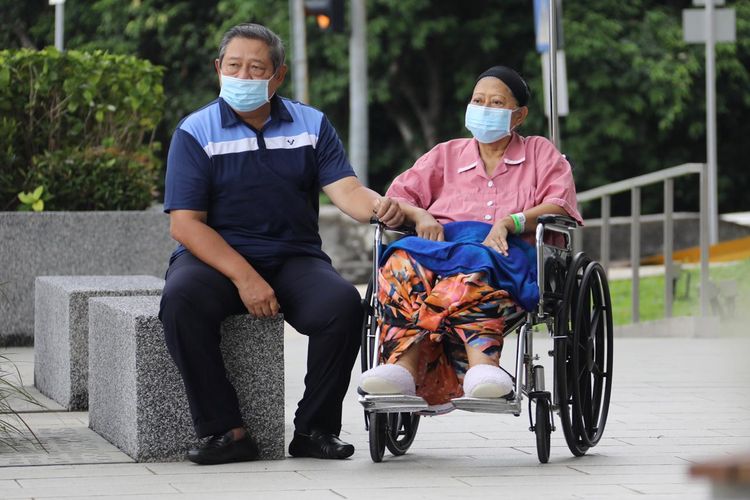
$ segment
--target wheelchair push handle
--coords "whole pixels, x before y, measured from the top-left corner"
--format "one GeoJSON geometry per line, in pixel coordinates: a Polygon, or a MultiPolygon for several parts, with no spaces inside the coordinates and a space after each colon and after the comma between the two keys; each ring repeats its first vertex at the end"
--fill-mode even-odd
{"type": "Polygon", "coordinates": [[[545,214],[537,217],[537,222],[546,225],[553,224],[562,226],[570,228],[574,228],[578,227],[577,221],[570,217],[565,215],[553,214],[545,214]]]}
{"type": "Polygon", "coordinates": [[[415,228],[411,226],[403,225],[393,228],[387,226],[381,222],[375,217],[370,218],[370,224],[379,226],[382,231],[388,231],[398,233],[405,235],[416,235],[415,228]]]}

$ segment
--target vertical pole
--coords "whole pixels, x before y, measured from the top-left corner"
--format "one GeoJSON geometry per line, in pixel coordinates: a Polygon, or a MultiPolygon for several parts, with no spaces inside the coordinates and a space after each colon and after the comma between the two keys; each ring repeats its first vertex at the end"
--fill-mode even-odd
{"type": "Polygon", "coordinates": [[[701,314],[704,318],[709,315],[709,232],[709,220],[708,200],[709,196],[708,189],[708,172],[707,165],[703,165],[700,176],[700,211],[699,215],[700,219],[699,237],[700,241],[700,298],[701,314]]]}
{"type": "Polygon", "coordinates": [[[600,262],[606,273],[608,273],[610,262],[610,214],[611,210],[610,195],[603,195],[601,202],[601,217],[600,240],[600,252],[601,250],[600,262]]]}
{"type": "Polygon", "coordinates": [[[368,101],[367,68],[366,21],[366,0],[353,0],[350,2],[351,8],[351,35],[349,49],[350,86],[349,156],[356,174],[362,184],[368,185],[368,101]]]}
{"type": "Polygon", "coordinates": [[[552,143],[559,149],[560,145],[558,125],[557,88],[557,0],[549,0],[549,77],[550,114],[549,119],[549,137],[552,143]]]}
{"type": "Polygon", "coordinates": [[[61,0],[63,1],[58,1],[55,5],[55,46],[57,50],[62,51],[64,50],[64,4],[65,0],[61,0]]]}
{"type": "Polygon", "coordinates": [[[308,84],[308,73],[306,49],[306,34],[304,4],[304,0],[289,0],[292,41],[292,71],[293,87],[295,100],[306,103],[309,103],[308,84]]]}
{"type": "Polygon", "coordinates": [[[639,283],[640,249],[640,233],[641,191],[641,187],[633,187],[631,193],[631,246],[630,250],[631,256],[631,265],[632,287],[631,291],[632,311],[632,323],[639,323],[639,283]]]}
{"type": "Polygon", "coordinates": [[[670,178],[664,181],[664,204],[663,247],[665,274],[664,290],[665,298],[665,317],[668,318],[672,317],[674,296],[673,281],[674,280],[672,255],[673,251],[673,216],[674,194],[674,180],[670,178]]]}
{"type": "Polygon", "coordinates": [[[706,83],[706,138],[708,173],[708,196],[709,236],[711,245],[718,243],[718,197],[716,115],[715,61],[715,53],[714,49],[715,39],[714,19],[715,17],[714,0],[705,0],[705,25],[706,41],[705,45],[706,83]]]}

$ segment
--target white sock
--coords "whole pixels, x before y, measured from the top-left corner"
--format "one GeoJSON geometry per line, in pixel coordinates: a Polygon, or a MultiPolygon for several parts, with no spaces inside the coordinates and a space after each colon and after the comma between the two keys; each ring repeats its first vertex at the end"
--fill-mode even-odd
{"type": "Polygon", "coordinates": [[[498,398],[506,396],[513,391],[514,385],[511,377],[503,370],[497,366],[483,364],[479,364],[469,369],[465,375],[463,385],[465,395],[470,397],[483,398],[498,398]]]}
{"type": "Polygon", "coordinates": [[[381,364],[361,374],[359,386],[365,393],[376,395],[388,395],[392,394],[415,395],[416,392],[414,379],[410,372],[405,368],[396,364],[381,364]]]}

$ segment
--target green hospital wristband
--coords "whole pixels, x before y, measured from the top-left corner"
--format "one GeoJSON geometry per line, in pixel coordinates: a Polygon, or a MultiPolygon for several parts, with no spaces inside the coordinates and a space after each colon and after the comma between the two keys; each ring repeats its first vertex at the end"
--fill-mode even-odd
{"type": "Polygon", "coordinates": [[[510,218],[511,218],[514,224],[514,234],[519,234],[523,232],[523,227],[519,217],[515,214],[510,214],[510,218]]]}

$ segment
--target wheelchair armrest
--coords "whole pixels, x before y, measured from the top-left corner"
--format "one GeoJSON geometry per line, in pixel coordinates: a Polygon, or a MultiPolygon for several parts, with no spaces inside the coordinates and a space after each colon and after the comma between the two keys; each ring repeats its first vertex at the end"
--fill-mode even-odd
{"type": "Polygon", "coordinates": [[[570,217],[566,215],[552,214],[546,214],[538,217],[537,222],[545,225],[550,224],[554,224],[566,227],[572,228],[576,228],[578,225],[577,221],[570,217]]]}

